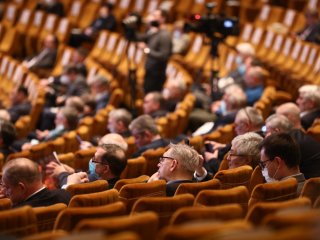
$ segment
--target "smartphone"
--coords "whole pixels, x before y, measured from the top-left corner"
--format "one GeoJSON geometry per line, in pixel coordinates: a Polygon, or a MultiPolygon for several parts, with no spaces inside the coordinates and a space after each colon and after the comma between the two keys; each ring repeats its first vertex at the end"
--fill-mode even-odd
{"type": "Polygon", "coordinates": [[[56,162],[60,165],[61,165],[61,163],[58,157],[56,152],[54,151],[53,150],[53,155],[56,162]]]}
{"type": "Polygon", "coordinates": [[[81,145],[82,140],[80,136],[78,135],[76,135],[77,142],[78,141],[81,145]]]}
{"type": "Polygon", "coordinates": [[[213,145],[209,143],[205,143],[204,147],[205,145],[205,150],[206,152],[210,152],[213,153],[214,151],[214,146],[213,145]]]}

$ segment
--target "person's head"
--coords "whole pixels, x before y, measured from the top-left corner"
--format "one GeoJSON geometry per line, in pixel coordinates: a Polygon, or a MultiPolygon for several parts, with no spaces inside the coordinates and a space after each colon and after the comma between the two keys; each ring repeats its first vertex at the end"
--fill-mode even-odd
{"type": "Polygon", "coordinates": [[[88,54],[88,50],[84,48],[77,48],[79,49],[75,49],[77,50],[73,52],[72,57],[72,63],[76,64],[83,63],[86,58],[88,54]]]}
{"type": "Polygon", "coordinates": [[[9,161],[3,166],[2,173],[3,173],[2,178],[2,187],[4,188],[6,197],[10,198],[13,204],[15,205],[23,201],[32,194],[39,190],[42,186],[42,175],[40,170],[40,166],[36,163],[26,158],[16,158],[18,159],[13,159],[9,161]]]}
{"type": "Polygon", "coordinates": [[[143,106],[144,114],[150,114],[159,110],[163,109],[164,103],[164,99],[161,93],[159,92],[151,92],[147,94],[146,94],[144,98],[143,106]]]}
{"type": "Polygon", "coordinates": [[[52,49],[56,49],[58,47],[59,41],[58,43],[58,39],[55,35],[51,34],[49,34],[44,38],[43,42],[44,48],[52,49]]]}
{"type": "Polygon", "coordinates": [[[83,114],[85,116],[94,116],[94,115],[96,111],[97,103],[94,96],[90,94],[85,94],[81,96],[81,97],[84,103],[84,107],[83,114]]]}
{"type": "Polygon", "coordinates": [[[294,103],[290,102],[282,104],[281,105],[277,107],[276,112],[277,115],[282,115],[288,118],[288,119],[295,128],[301,128],[300,111],[299,107],[294,103]]]}
{"type": "Polygon", "coordinates": [[[137,147],[141,147],[146,145],[152,142],[153,141],[155,137],[159,135],[159,131],[158,129],[155,121],[151,116],[147,115],[141,115],[133,120],[130,124],[129,127],[130,130],[135,139],[135,143],[137,147]]]}
{"type": "Polygon", "coordinates": [[[186,83],[182,80],[173,79],[168,81],[167,81],[162,92],[163,96],[165,100],[176,100],[181,101],[186,93],[187,89],[186,83]]]}
{"type": "Polygon", "coordinates": [[[70,84],[76,80],[80,72],[78,67],[73,63],[70,63],[65,66],[64,65],[63,73],[61,77],[61,82],[64,84],[70,84]]]}
{"type": "Polygon", "coordinates": [[[127,132],[129,129],[129,124],[131,123],[132,119],[132,114],[127,110],[123,108],[119,108],[121,109],[115,109],[110,112],[108,116],[108,127],[107,125],[108,130],[112,133],[116,133],[121,134],[127,132]]]}
{"type": "Polygon", "coordinates": [[[78,117],[78,112],[75,108],[71,107],[62,107],[58,112],[55,119],[55,123],[56,127],[60,126],[62,125],[65,129],[69,130],[73,130],[77,128],[79,118],[78,117]]]}
{"type": "Polygon", "coordinates": [[[231,169],[239,167],[245,165],[250,165],[253,169],[258,165],[260,158],[260,149],[258,148],[258,144],[262,142],[263,138],[258,134],[253,132],[249,132],[242,135],[240,135],[236,137],[232,140],[232,146],[227,158],[228,162],[229,169],[231,169]]]}
{"type": "Polygon", "coordinates": [[[94,157],[92,161],[95,165],[95,173],[101,178],[106,180],[118,177],[120,177],[120,176],[122,172],[125,168],[127,163],[127,159],[125,153],[125,151],[119,146],[115,144],[103,144],[98,146],[97,150],[94,157]]]}
{"type": "Polygon", "coordinates": [[[259,86],[264,84],[268,76],[268,72],[261,67],[259,66],[255,66],[257,67],[251,67],[247,70],[245,75],[244,76],[245,85],[248,87],[254,87],[259,86]]]}
{"type": "Polygon", "coordinates": [[[2,146],[8,147],[16,140],[17,136],[16,130],[14,125],[10,122],[6,120],[0,119],[0,146],[4,147],[2,146]]]}
{"type": "Polygon", "coordinates": [[[299,88],[299,96],[297,100],[296,101],[298,105],[301,112],[310,111],[315,109],[320,108],[320,89],[318,85],[305,85],[299,88]]]}
{"type": "Polygon", "coordinates": [[[253,131],[260,131],[264,123],[263,119],[261,115],[258,110],[252,107],[245,107],[247,108],[240,109],[237,114],[235,120],[235,130],[238,136],[239,135],[253,131]]]}
{"type": "Polygon", "coordinates": [[[168,13],[164,10],[160,9],[155,9],[147,18],[147,20],[150,25],[150,26],[159,27],[166,23],[168,17],[168,13]]]}
{"type": "Polygon", "coordinates": [[[99,96],[99,94],[107,92],[109,92],[110,85],[110,81],[105,77],[101,75],[97,75],[91,80],[90,85],[90,89],[92,94],[96,96],[99,96]]]}
{"type": "Polygon", "coordinates": [[[22,103],[28,100],[28,92],[27,88],[26,88],[22,86],[19,87],[19,88],[13,91],[12,90],[11,97],[11,101],[13,105],[21,104],[22,103]]]}
{"type": "Polygon", "coordinates": [[[100,17],[106,18],[109,15],[113,8],[113,5],[109,3],[104,3],[106,4],[103,4],[99,10],[99,13],[100,17]]]}
{"type": "Polygon", "coordinates": [[[99,145],[108,144],[112,144],[117,145],[122,149],[125,151],[127,151],[128,147],[128,143],[125,140],[120,134],[114,133],[109,133],[105,135],[99,140],[99,145]]]}
{"type": "Polygon", "coordinates": [[[273,114],[266,119],[266,136],[268,136],[274,133],[283,132],[288,132],[293,129],[293,125],[292,124],[288,119],[288,118],[283,115],[281,115],[273,114]]]}
{"type": "Polygon", "coordinates": [[[240,43],[236,46],[237,54],[236,61],[237,65],[237,69],[240,74],[243,75],[245,74],[251,63],[252,59],[253,58],[255,54],[255,50],[253,46],[249,43],[240,43]]]}
{"type": "Polygon", "coordinates": [[[305,11],[305,17],[307,25],[313,25],[319,22],[319,13],[317,9],[313,9],[309,8],[305,11]]]}
{"type": "Polygon", "coordinates": [[[196,150],[189,146],[184,144],[170,144],[168,149],[159,160],[158,167],[158,171],[160,179],[163,179],[167,181],[176,180],[191,180],[195,171],[199,164],[199,155],[196,150]]]}
{"type": "Polygon", "coordinates": [[[84,110],[84,102],[81,97],[77,96],[72,96],[68,98],[67,99],[65,105],[67,107],[71,107],[77,110],[79,114],[82,114],[84,110]]]}
{"type": "Polygon", "coordinates": [[[287,133],[275,133],[265,138],[259,145],[261,156],[260,165],[262,169],[265,178],[267,182],[276,180],[280,180],[291,175],[299,173],[300,155],[300,150],[299,146],[293,138],[287,133]]]}
{"type": "Polygon", "coordinates": [[[7,121],[11,121],[11,117],[8,111],[4,109],[0,109],[0,119],[3,120],[7,121]]]}
{"type": "Polygon", "coordinates": [[[234,84],[227,87],[226,87],[222,100],[225,102],[227,111],[237,110],[246,106],[247,98],[244,92],[240,86],[234,84]]]}

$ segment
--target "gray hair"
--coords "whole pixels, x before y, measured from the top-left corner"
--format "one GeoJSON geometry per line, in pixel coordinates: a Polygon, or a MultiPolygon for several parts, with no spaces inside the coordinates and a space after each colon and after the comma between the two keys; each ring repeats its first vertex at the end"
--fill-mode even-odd
{"type": "Polygon", "coordinates": [[[195,171],[199,164],[199,154],[196,150],[189,146],[184,144],[172,144],[172,143],[168,146],[170,147],[170,151],[171,157],[172,157],[178,160],[184,170],[188,171],[193,173],[195,171]]]}
{"type": "Polygon", "coordinates": [[[155,121],[150,115],[144,114],[134,119],[129,126],[130,131],[134,131],[132,130],[136,128],[137,132],[142,132],[147,130],[151,132],[154,135],[160,134],[155,121]]]}
{"type": "Polygon", "coordinates": [[[122,136],[116,133],[111,133],[104,135],[99,141],[99,145],[105,144],[103,145],[110,144],[111,144],[119,146],[122,150],[127,151],[128,147],[128,144],[122,136]]]}
{"type": "Polygon", "coordinates": [[[90,85],[96,84],[98,86],[104,86],[109,87],[110,83],[110,82],[105,76],[101,75],[96,75],[96,77],[95,75],[91,81],[90,80],[90,85]]]}
{"type": "Polygon", "coordinates": [[[236,49],[238,52],[244,55],[250,56],[254,56],[255,54],[255,50],[252,44],[248,43],[239,43],[238,45],[237,43],[236,49]]]}
{"type": "Polygon", "coordinates": [[[238,109],[242,107],[245,107],[247,102],[247,98],[245,93],[239,85],[234,84],[227,86],[224,93],[228,95],[228,101],[232,107],[232,109],[238,109]]]}
{"type": "Polygon", "coordinates": [[[287,132],[293,129],[293,125],[286,116],[283,115],[273,114],[267,118],[266,121],[266,126],[267,124],[269,128],[276,129],[276,128],[280,130],[282,132],[287,132]]]}
{"type": "Polygon", "coordinates": [[[127,110],[123,108],[119,108],[121,109],[113,109],[109,114],[109,118],[115,119],[117,121],[122,121],[126,127],[131,123],[132,119],[132,114],[127,110]]]}
{"type": "Polygon", "coordinates": [[[314,85],[308,84],[309,85],[305,85],[299,88],[299,93],[302,98],[305,99],[313,101],[315,103],[316,107],[320,107],[320,87],[318,85],[314,85]]]}
{"type": "Polygon", "coordinates": [[[232,141],[231,145],[237,149],[237,154],[242,155],[246,155],[252,158],[250,166],[251,165],[254,169],[255,165],[256,167],[260,158],[260,150],[258,146],[263,140],[263,136],[262,138],[259,134],[253,132],[249,132],[235,137],[232,141]]]}
{"type": "Polygon", "coordinates": [[[256,128],[261,128],[264,124],[263,118],[259,111],[256,108],[252,107],[247,107],[240,109],[237,114],[237,118],[238,116],[242,121],[246,121],[256,128]]]}
{"type": "Polygon", "coordinates": [[[287,102],[289,103],[285,103],[279,106],[278,107],[276,110],[276,114],[285,116],[286,117],[287,117],[290,122],[295,125],[295,124],[300,123],[300,110],[298,106],[295,103],[291,102],[287,102]]]}

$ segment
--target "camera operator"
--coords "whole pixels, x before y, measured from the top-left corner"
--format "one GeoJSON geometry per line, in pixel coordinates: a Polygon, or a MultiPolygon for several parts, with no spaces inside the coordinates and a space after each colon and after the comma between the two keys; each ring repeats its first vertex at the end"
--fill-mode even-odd
{"type": "Polygon", "coordinates": [[[163,87],[164,83],[166,79],[166,71],[167,63],[171,54],[172,45],[170,33],[165,29],[165,24],[167,17],[167,13],[163,10],[157,9],[151,13],[151,15],[147,17],[147,21],[148,27],[147,32],[143,34],[137,34],[136,39],[138,42],[138,47],[142,49],[146,55],[145,69],[144,86],[144,93],[146,94],[153,91],[161,91],[163,87]]]}

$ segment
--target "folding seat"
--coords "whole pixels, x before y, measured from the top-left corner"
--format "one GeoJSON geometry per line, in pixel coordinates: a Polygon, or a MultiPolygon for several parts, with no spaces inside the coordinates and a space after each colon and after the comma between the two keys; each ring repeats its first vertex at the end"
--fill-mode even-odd
{"type": "Polygon", "coordinates": [[[255,186],[259,184],[265,183],[265,179],[262,174],[261,168],[260,166],[256,166],[252,173],[250,181],[249,188],[248,188],[250,193],[251,193],[255,186]]]}
{"type": "Polygon", "coordinates": [[[174,6],[174,14],[176,17],[176,19],[182,19],[186,16],[190,9],[192,9],[194,2],[194,0],[185,0],[184,2],[180,1],[176,4],[174,6]]]}
{"type": "Polygon", "coordinates": [[[246,216],[246,220],[250,222],[254,225],[260,225],[264,219],[268,216],[275,214],[278,212],[286,210],[286,211],[294,209],[310,209],[311,207],[311,203],[309,199],[304,197],[302,198],[298,198],[290,200],[279,202],[260,202],[254,205],[248,212],[246,216]]]}
{"type": "Polygon", "coordinates": [[[24,237],[25,240],[37,240],[56,239],[64,237],[68,237],[69,234],[65,231],[61,230],[56,230],[58,231],[50,231],[42,232],[30,235],[28,237],[24,237]]]}
{"type": "Polygon", "coordinates": [[[73,168],[74,168],[76,159],[75,160],[75,156],[74,153],[70,152],[68,153],[66,153],[58,154],[58,158],[61,163],[64,164],[65,164],[73,168]]]}
{"type": "Polygon", "coordinates": [[[121,178],[124,179],[129,179],[136,178],[144,174],[145,173],[146,163],[146,159],[142,156],[140,156],[140,157],[128,159],[126,167],[123,171],[121,175],[121,178]]]}
{"type": "Polygon", "coordinates": [[[121,188],[126,185],[128,184],[139,183],[146,183],[150,177],[146,175],[141,175],[141,176],[133,178],[128,178],[126,179],[124,178],[117,181],[114,187],[114,189],[118,190],[120,193],[121,188]]]}
{"type": "Polygon", "coordinates": [[[157,164],[158,166],[159,160],[159,158],[163,155],[166,150],[166,147],[162,147],[164,148],[150,149],[148,150],[143,153],[142,155],[146,160],[146,170],[145,174],[150,176],[154,174],[158,169],[157,164]]]}
{"type": "Polygon", "coordinates": [[[281,22],[279,21],[283,18],[284,12],[284,8],[275,6],[270,6],[272,5],[265,4],[261,9],[260,14],[256,20],[255,23],[257,26],[264,26],[264,27],[276,22],[281,22]]]}
{"type": "Polygon", "coordinates": [[[110,204],[118,201],[119,199],[119,194],[117,190],[113,189],[109,190],[99,192],[84,194],[76,195],[72,197],[69,203],[68,208],[75,207],[86,207],[101,206],[110,204]]]}
{"type": "Polygon", "coordinates": [[[68,12],[67,15],[69,19],[71,24],[73,27],[78,26],[79,19],[82,14],[82,13],[84,10],[85,1],[81,0],[73,0],[72,3],[68,12]]]}
{"type": "Polygon", "coordinates": [[[162,197],[166,196],[166,182],[162,180],[158,180],[160,181],[156,181],[148,183],[135,183],[124,185],[120,190],[119,195],[119,199],[123,202],[124,202],[127,208],[127,212],[130,213],[132,208],[132,207],[137,200],[143,197],[162,197]]]}
{"type": "Polygon", "coordinates": [[[88,169],[88,164],[90,160],[94,155],[96,151],[96,149],[95,147],[87,149],[79,150],[75,153],[76,162],[75,163],[75,168],[83,171],[87,171],[88,169]]]}
{"type": "Polygon", "coordinates": [[[170,225],[178,225],[197,222],[202,221],[226,221],[238,219],[242,219],[244,215],[242,207],[238,204],[225,204],[220,206],[204,207],[201,206],[199,207],[194,206],[190,207],[185,207],[181,208],[174,212],[170,220],[170,225]]]}
{"type": "MultiPolygon", "coordinates": [[[[272,62],[279,56],[281,52],[281,49],[283,52],[285,48],[282,46],[291,44],[291,40],[289,37],[288,43],[285,44],[284,42],[285,38],[284,35],[280,34],[277,34],[275,37],[274,41],[272,45],[272,47],[262,59],[261,57],[261,61],[263,61],[266,65],[268,62],[272,62]]],[[[288,48],[287,46],[286,49],[288,48]]],[[[290,49],[290,46],[289,47],[290,49]]]]}
{"type": "Polygon", "coordinates": [[[311,178],[305,181],[304,185],[301,192],[300,197],[306,197],[310,199],[311,201],[311,203],[312,207],[315,203],[315,202],[320,195],[320,177],[314,177],[316,178],[311,178]]]}
{"type": "Polygon", "coordinates": [[[8,161],[12,159],[19,158],[29,158],[29,159],[31,158],[31,154],[29,150],[24,150],[19,152],[13,153],[12,153],[8,155],[6,160],[8,161]]]}
{"type": "Polygon", "coordinates": [[[30,115],[25,115],[27,116],[22,116],[15,122],[15,126],[17,134],[17,139],[21,139],[27,137],[27,136],[30,132],[30,127],[31,119],[30,115]]]}
{"type": "Polygon", "coordinates": [[[106,46],[109,36],[111,33],[107,30],[104,30],[100,31],[97,39],[91,51],[90,52],[89,56],[93,58],[94,59],[99,60],[100,57],[102,53],[102,51],[106,46]]]}
{"type": "Polygon", "coordinates": [[[70,131],[64,134],[63,136],[65,144],[64,147],[64,152],[77,152],[75,151],[79,150],[79,146],[80,144],[78,139],[77,138],[77,133],[74,129],[74,131],[70,131]]]}
{"type": "Polygon", "coordinates": [[[31,159],[35,161],[40,161],[51,154],[52,152],[52,151],[49,146],[49,142],[41,142],[38,144],[34,145],[33,144],[29,150],[31,154],[31,159]]]}
{"type": "Polygon", "coordinates": [[[96,181],[84,183],[75,184],[69,185],[66,189],[70,194],[72,196],[84,194],[95,193],[104,191],[108,190],[108,186],[109,186],[108,182],[105,180],[96,180],[96,181]]]}
{"type": "Polygon", "coordinates": [[[11,3],[7,5],[5,13],[1,21],[2,25],[7,29],[8,29],[12,28],[15,24],[18,16],[19,16],[19,8],[14,4],[11,3]]]}
{"type": "Polygon", "coordinates": [[[37,36],[36,40],[37,42],[37,51],[40,52],[41,50],[43,45],[43,41],[47,35],[55,33],[58,23],[58,16],[54,14],[48,14],[46,17],[45,22],[40,32],[37,36]]]}
{"type": "Polygon", "coordinates": [[[271,30],[267,30],[266,33],[266,35],[262,44],[258,50],[257,48],[256,55],[258,57],[263,59],[271,49],[272,47],[272,43],[274,42],[275,36],[276,34],[271,30]]]}
{"type": "Polygon", "coordinates": [[[219,189],[221,188],[221,184],[219,180],[217,179],[213,179],[206,181],[202,182],[186,183],[181,183],[178,187],[175,193],[175,195],[185,194],[187,193],[192,194],[195,198],[201,190],[214,190],[219,189]]]}
{"type": "Polygon", "coordinates": [[[106,218],[98,219],[87,219],[83,220],[76,226],[75,230],[76,232],[80,231],[89,230],[102,230],[108,234],[112,234],[127,231],[131,231],[137,233],[141,240],[146,240],[153,239],[157,235],[158,225],[158,217],[156,213],[150,212],[141,213],[129,216],[123,216],[106,218]]]}
{"type": "Polygon", "coordinates": [[[1,199],[0,200],[0,211],[5,210],[11,209],[12,207],[12,203],[10,199],[8,198],[3,198],[1,199]]]}
{"type": "Polygon", "coordinates": [[[190,138],[189,139],[189,143],[196,151],[200,153],[202,150],[204,146],[204,140],[202,136],[195,136],[190,138]]]}
{"type": "Polygon", "coordinates": [[[201,239],[207,236],[211,237],[208,239],[219,239],[216,237],[222,236],[226,236],[228,233],[236,231],[238,236],[241,231],[246,232],[253,229],[251,224],[242,220],[231,220],[233,221],[221,222],[215,222],[217,221],[209,222],[202,222],[191,224],[187,224],[179,226],[173,225],[167,227],[160,232],[158,240],[176,240],[181,239],[188,240],[197,239],[201,239]]]}
{"type": "Polygon", "coordinates": [[[57,27],[57,31],[56,29],[55,34],[58,39],[60,44],[63,43],[67,43],[67,42],[69,38],[71,27],[71,25],[68,18],[60,18],[57,27]]]}
{"type": "Polygon", "coordinates": [[[82,1],[86,4],[83,7],[85,11],[83,11],[79,17],[77,24],[81,30],[87,27],[97,18],[99,9],[101,5],[102,4],[98,1],[94,1],[93,0],[89,1],[82,1]]]}
{"type": "Polygon", "coordinates": [[[24,35],[28,29],[29,25],[30,25],[32,20],[33,20],[33,16],[34,14],[32,10],[27,8],[24,8],[21,13],[18,20],[16,25],[15,26],[16,30],[21,34],[24,35]]]}
{"type": "Polygon", "coordinates": [[[214,190],[202,190],[197,196],[194,202],[194,206],[214,206],[232,203],[236,203],[240,204],[246,214],[247,210],[249,197],[249,193],[247,188],[243,186],[239,186],[232,188],[228,189],[214,190]]]}
{"type": "MultiPolygon", "coordinates": [[[[121,54],[121,51],[124,51],[125,45],[125,39],[123,38],[120,39],[120,35],[117,33],[110,33],[103,48],[100,51],[98,61],[104,65],[109,69],[110,69],[109,66],[111,66],[111,62],[114,61],[116,61],[112,59],[114,53],[118,53],[121,54]],[[119,43],[118,44],[119,39],[120,41],[119,43]]],[[[120,55],[119,57],[118,55],[118,61],[119,59],[120,55]]]]}
{"type": "Polygon", "coordinates": [[[125,205],[121,202],[116,202],[106,205],[102,206],[86,207],[74,207],[65,209],[57,216],[54,227],[54,230],[59,230],[57,229],[68,231],[66,232],[71,232],[80,221],[86,219],[96,219],[109,217],[120,216],[125,214],[125,205]]]}
{"type": "Polygon", "coordinates": [[[55,221],[59,213],[67,207],[65,204],[61,203],[59,203],[49,206],[32,208],[36,216],[38,229],[38,232],[52,231],[54,226],[55,221]]]}
{"type": "Polygon", "coordinates": [[[160,229],[169,224],[170,219],[173,213],[177,210],[183,207],[193,206],[192,205],[194,200],[194,196],[190,194],[180,194],[182,195],[177,195],[173,197],[161,197],[145,198],[141,198],[134,204],[132,208],[131,215],[133,215],[139,212],[152,211],[157,213],[159,217],[159,227],[160,229]]]}
{"type": "Polygon", "coordinates": [[[135,0],[134,4],[132,8],[132,12],[138,13],[139,14],[143,16],[146,10],[148,2],[141,0],[135,0]]]}
{"type": "Polygon", "coordinates": [[[127,141],[128,147],[128,148],[126,152],[126,156],[129,158],[131,157],[133,153],[137,150],[137,148],[135,144],[135,140],[133,136],[129,136],[131,137],[125,138],[126,143],[127,141]]]}
{"type": "Polygon", "coordinates": [[[297,197],[297,180],[294,178],[290,178],[285,180],[277,182],[269,183],[259,184],[254,188],[252,192],[248,203],[250,209],[251,208],[258,202],[283,201],[293,199],[297,197]]]}
{"type": "Polygon", "coordinates": [[[33,207],[27,206],[26,206],[14,209],[4,210],[0,212],[0,230],[1,234],[9,236],[22,237],[28,236],[28,235],[37,233],[38,232],[37,225],[37,220],[34,212],[32,208],[33,207]]]}

